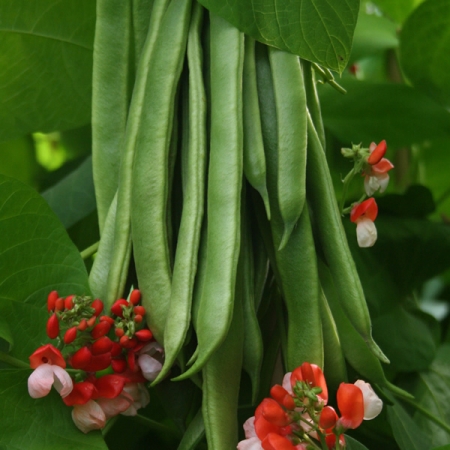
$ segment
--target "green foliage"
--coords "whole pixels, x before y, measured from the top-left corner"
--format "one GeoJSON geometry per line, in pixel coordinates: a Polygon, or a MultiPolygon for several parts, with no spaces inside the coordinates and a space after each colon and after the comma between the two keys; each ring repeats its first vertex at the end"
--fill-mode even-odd
{"type": "Polygon", "coordinates": [[[31,4],[26,0],[5,0],[0,3],[0,37],[2,41],[2,57],[0,61],[0,140],[14,139],[30,132],[39,131],[45,132],[68,129],[87,123],[90,116],[92,53],[95,13],[95,2],[88,0],[70,0],[62,2],[55,0],[36,0],[31,4]]]}
{"type": "Polygon", "coordinates": [[[409,17],[404,24],[400,41],[400,60],[406,76],[414,85],[447,107],[450,105],[450,81],[448,76],[450,69],[450,62],[448,56],[450,52],[450,0],[427,0],[418,7],[409,17]]]}
{"type": "Polygon", "coordinates": [[[239,29],[259,41],[296,54],[303,58],[320,64],[332,70],[342,72],[346,66],[350,55],[351,44],[359,7],[359,0],[349,0],[332,4],[325,0],[300,0],[281,2],[270,0],[255,2],[248,0],[231,1],[215,0],[201,0],[204,6],[227,20],[239,29]]]}

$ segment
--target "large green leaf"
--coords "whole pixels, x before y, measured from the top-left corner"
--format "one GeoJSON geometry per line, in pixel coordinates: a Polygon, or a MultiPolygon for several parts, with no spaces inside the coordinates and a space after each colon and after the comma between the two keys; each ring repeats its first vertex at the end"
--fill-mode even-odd
{"type": "Polygon", "coordinates": [[[417,90],[401,84],[379,84],[350,80],[342,80],[341,84],[347,89],[347,94],[343,95],[326,86],[319,91],[322,106],[322,110],[325,126],[343,142],[362,143],[367,146],[373,141],[378,142],[383,139],[387,140],[388,145],[395,148],[422,142],[428,140],[450,137],[450,113],[425,95],[417,90]]]}
{"type": "Polygon", "coordinates": [[[450,0],[427,0],[414,11],[405,23],[400,38],[400,59],[401,65],[406,75],[414,85],[446,106],[450,106],[450,80],[448,75],[450,70],[450,25],[450,0]]]}
{"type": "Polygon", "coordinates": [[[107,449],[100,432],[90,432],[87,436],[78,430],[71,419],[71,408],[66,406],[57,392],[53,389],[48,396],[41,399],[32,399],[27,393],[27,379],[31,372],[30,370],[0,370],[0,450],[77,450],[81,449],[92,450],[103,450],[107,449]]]}
{"type": "Polygon", "coordinates": [[[90,114],[92,55],[95,15],[95,1],[89,0],[2,0],[0,4],[0,39],[2,43],[2,56],[0,60],[0,140],[8,140],[33,131],[41,131],[45,132],[72,128],[89,122],[90,114]]]}
{"type": "MultiPolygon", "coordinates": [[[[450,393],[449,389],[450,383],[450,344],[444,344],[439,349],[435,359],[430,367],[427,371],[418,374],[418,381],[416,387],[412,393],[420,404],[443,422],[450,425],[450,393]]],[[[433,446],[437,446],[447,444],[450,440],[450,434],[424,416],[419,412],[415,412],[414,420],[419,427],[427,433],[433,446]]]]}
{"type": "Polygon", "coordinates": [[[39,346],[49,341],[45,332],[47,316],[46,299],[49,292],[55,289],[62,295],[89,293],[87,273],[83,262],[76,248],[70,240],[64,228],[42,197],[29,187],[8,177],[0,176],[0,317],[7,321],[14,343],[10,355],[27,362],[30,354],[39,346]]]}
{"type": "Polygon", "coordinates": [[[387,408],[388,420],[392,428],[395,439],[401,450],[428,450],[432,448],[429,437],[424,432],[419,429],[413,420],[403,408],[396,399],[392,398],[394,405],[387,408]]]}
{"type": "Polygon", "coordinates": [[[324,0],[199,0],[205,7],[233,24],[237,28],[261,42],[297,54],[303,58],[320,64],[330,69],[340,72],[344,70],[349,58],[354,30],[357,20],[359,5],[359,0],[344,0],[332,2],[324,0]]]}

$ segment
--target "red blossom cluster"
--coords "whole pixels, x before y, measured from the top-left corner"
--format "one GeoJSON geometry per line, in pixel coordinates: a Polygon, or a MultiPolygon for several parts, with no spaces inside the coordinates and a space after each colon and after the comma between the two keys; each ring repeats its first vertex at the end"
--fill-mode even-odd
{"type": "Polygon", "coordinates": [[[49,344],[40,347],[30,357],[30,367],[34,370],[28,380],[28,389],[31,397],[38,398],[46,396],[50,392],[52,385],[59,392],[65,404],[73,407],[72,416],[77,427],[84,432],[104,427],[108,419],[118,414],[135,415],[138,409],[147,405],[149,401],[149,393],[144,383],[155,379],[162,367],[163,349],[153,338],[152,332],[146,327],[144,319],[145,309],[140,303],[141,295],[139,290],[134,289],[128,299],[119,299],[111,307],[111,315],[102,315],[104,305],[101,300],[83,296],[72,295],[62,298],[54,290],[48,295],[47,306],[50,315],[46,327],[48,337],[56,341],[55,345],[49,344]]]}
{"type": "Polygon", "coordinates": [[[321,369],[316,365],[306,362],[293,371],[286,374],[282,385],[274,385],[270,392],[271,398],[265,398],[256,409],[255,415],[245,422],[244,429],[246,438],[237,445],[238,450],[306,450],[312,448],[319,448],[322,444],[331,449],[345,449],[344,431],[356,428],[364,421],[376,417],[382,409],[382,403],[369,384],[359,379],[355,384],[341,383],[337,393],[337,403],[341,416],[338,415],[334,408],[328,405],[328,391],[325,378],[321,369]]]}

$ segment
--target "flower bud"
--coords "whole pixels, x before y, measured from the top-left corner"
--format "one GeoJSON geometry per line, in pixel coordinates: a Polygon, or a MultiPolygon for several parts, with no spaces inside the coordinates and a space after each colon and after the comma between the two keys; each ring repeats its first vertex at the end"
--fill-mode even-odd
{"type": "Polygon", "coordinates": [[[151,340],[153,336],[152,332],[148,329],[142,329],[138,331],[135,334],[138,340],[143,341],[147,341],[151,340]]]}
{"type": "Polygon", "coordinates": [[[269,398],[265,398],[261,403],[262,407],[262,414],[265,419],[271,423],[277,426],[282,427],[289,425],[291,421],[289,417],[282,407],[274,400],[269,398]]]}
{"type": "Polygon", "coordinates": [[[87,320],[83,318],[78,325],[77,328],[79,331],[83,331],[86,330],[87,326],[88,326],[87,321],[87,320]]]}
{"type": "Polygon", "coordinates": [[[71,327],[65,332],[64,339],[63,339],[65,344],[69,344],[73,342],[76,338],[77,332],[77,327],[71,327]]]}
{"type": "Polygon", "coordinates": [[[94,314],[95,316],[99,316],[103,310],[104,306],[103,302],[99,299],[95,299],[92,303],[91,306],[94,310],[95,311],[94,314]]]}
{"type": "Polygon", "coordinates": [[[123,306],[129,306],[129,304],[127,300],[123,299],[119,299],[112,305],[111,310],[116,316],[123,317],[123,306]]]}
{"type": "Polygon", "coordinates": [[[111,362],[111,366],[114,372],[119,373],[123,373],[127,368],[127,362],[123,359],[112,359],[111,362]]]}
{"type": "Polygon", "coordinates": [[[130,299],[129,300],[132,305],[136,305],[140,302],[141,298],[141,293],[138,289],[134,289],[131,293],[130,295],[130,299]]]}
{"type": "Polygon", "coordinates": [[[107,336],[103,336],[98,339],[92,344],[90,349],[92,354],[94,355],[98,355],[106,353],[111,351],[111,350],[113,343],[107,336]]]}
{"type": "Polygon", "coordinates": [[[55,305],[55,311],[63,311],[65,306],[65,299],[60,297],[56,300],[55,305]]]}
{"type": "Polygon", "coordinates": [[[47,325],[46,330],[47,334],[50,339],[55,339],[59,334],[59,322],[55,312],[50,317],[47,322],[47,325]]]}
{"type": "Polygon", "coordinates": [[[58,298],[58,293],[55,289],[54,291],[52,291],[48,294],[47,303],[47,308],[49,312],[52,311],[54,311],[55,307],[56,301],[58,298]]]}
{"type": "Polygon", "coordinates": [[[139,305],[133,308],[135,315],[139,315],[144,316],[145,314],[145,308],[143,306],[139,305]]]}
{"type": "Polygon", "coordinates": [[[95,326],[91,332],[92,338],[97,339],[101,337],[106,335],[110,330],[111,329],[111,325],[110,323],[105,321],[102,321],[95,325],[95,326]]]}
{"type": "Polygon", "coordinates": [[[84,346],[74,353],[70,359],[70,364],[73,368],[78,369],[84,369],[88,365],[92,358],[92,354],[90,350],[85,346],[84,346]]]}
{"type": "Polygon", "coordinates": [[[75,296],[75,295],[71,295],[67,297],[66,297],[64,301],[64,307],[66,310],[70,310],[73,308],[74,302],[73,304],[73,300],[75,296]]]}

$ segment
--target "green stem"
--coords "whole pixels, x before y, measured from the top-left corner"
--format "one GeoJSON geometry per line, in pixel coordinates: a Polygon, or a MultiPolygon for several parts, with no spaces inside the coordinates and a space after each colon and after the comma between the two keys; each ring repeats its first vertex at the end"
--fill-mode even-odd
{"type": "Polygon", "coordinates": [[[30,365],[26,363],[3,352],[0,352],[0,361],[6,362],[8,364],[14,367],[21,368],[30,369],[30,365]]]}
{"type": "Polygon", "coordinates": [[[403,397],[400,399],[408,403],[412,406],[419,412],[425,416],[443,429],[448,433],[450,433],[450,426],[432,414],[431,412],[424,408],[413,400],[405,397],[403,397]]]}
{"type": "Polygon", "coordinates": [[[346,198],[349,185],[355,174],[355,168],[352,168],[352,169],[346,176],[343,181],[344,187],[343,185],[343,190],[339,208],[341,215],[344,213],[344,208],[345,200],[346,198]]]}
{"type": "Polygon", "coordinates": [[[85,260],[92,256],[93,254],[97,252],[99,245],[99,241],[98,241],[87,248],[80,252],[80,254],[83,260],[85,260]]]}

